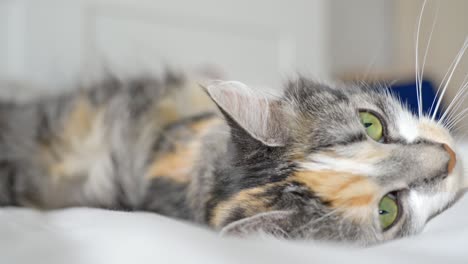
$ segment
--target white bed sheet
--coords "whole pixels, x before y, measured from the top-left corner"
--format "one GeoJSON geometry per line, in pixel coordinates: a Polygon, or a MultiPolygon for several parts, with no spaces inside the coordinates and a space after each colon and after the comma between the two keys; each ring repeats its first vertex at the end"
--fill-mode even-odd
{"type": "MultiPolygon", "coordinates": [[[[268,238],[244,240],[220,237],[209,230],[154,214],[148,213],[130,213],[82,208],[64,210],[45,213],[27,209],[7,208],[0,210],[0,264],[43,263],[51,264],[64,263],[106,264],[111,263],[243,263],[358,263],[362,264],[403,263],[459,263],[468,264],[468,194],[453,207],[430,222],[424,232],[420,235],[391,242],[378,246],[364,249],[351,248],[314,242],[302,242],[280,241],[268,238]]],[[[464,158],[468,155],[468,144],[458,146],[465,153],[464,158]]]]}

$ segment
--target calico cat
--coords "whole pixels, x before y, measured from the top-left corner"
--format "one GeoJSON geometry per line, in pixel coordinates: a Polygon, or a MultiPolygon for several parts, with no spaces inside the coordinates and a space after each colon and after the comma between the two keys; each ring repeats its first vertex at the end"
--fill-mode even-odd
{"type": "Polygon", "coordinates": [[[47,209],[82,206],[135,211],[149,211],[210,226],[225,234],[248,235],[260,232],[284,238],[344,241],[368,245],[421,232],[427,221],[453,204],[463,185],[462,165],[456,153],[454,139],[442,125],[424,116],[416,117],[386,90],[356,85],[334,85],[319,83],[300,77],[286,84],[281,94],[275,95],[250,88],[239,82],[227,81],[212,82],[203,89],[184,79],[169,75],[163,79],[140,78],[124,81],[110,78],[89,88],[22,103],[2,102],[0,114],[0,205],[5,206],[24,206],[47,209]]]}

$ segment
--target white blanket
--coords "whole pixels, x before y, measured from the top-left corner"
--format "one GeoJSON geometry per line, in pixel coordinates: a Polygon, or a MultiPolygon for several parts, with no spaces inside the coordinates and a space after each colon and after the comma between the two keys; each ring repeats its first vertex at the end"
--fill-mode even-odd
{"type": "Polygon", "coordinates": [[[362,263],[398,263],[468,263],[468,211],[468,195],[452,208],[432,221],[423,234],[374,247],[365,249],[348,248],[311,242],[302,242],[278,241],[271,239],[241,240],[230,238],[223,238],[208,230],[149,213],[129,213],[80,208],[46,213],[23,209],[5,209],[0,212],[0,263],[10,264],[31,263],[82,263],[89,264],[120,263],[257,263],[362,263]]]}

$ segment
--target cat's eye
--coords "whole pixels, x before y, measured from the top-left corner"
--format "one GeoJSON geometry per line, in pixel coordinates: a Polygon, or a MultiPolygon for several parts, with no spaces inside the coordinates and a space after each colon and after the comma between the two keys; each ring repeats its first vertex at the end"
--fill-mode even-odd
{"type": "Polygon", "coordinates": [[[391,193],[390,193],[383,197],[379,203],[379,220],[383,230],[386,230],[393,226],[397,219],[399,214],[399,205],[397,199],[395,195],[391,193]]]}
{"type": "Polygon", "coordinates": [[[360,112],[359,113],[360,120],[366,130],[367,135],[376,141],[381,141],[383,138],[383,126],[379,118],[375,115],[369,112],[364,111],[360,112]]]}

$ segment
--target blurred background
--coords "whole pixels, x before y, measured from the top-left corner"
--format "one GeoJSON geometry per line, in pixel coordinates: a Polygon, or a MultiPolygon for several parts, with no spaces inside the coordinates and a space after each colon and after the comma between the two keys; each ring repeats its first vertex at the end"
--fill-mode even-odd
{"type": "MultiPolygon", "coordinates": [[[[255,85],[277,87],[291,74],[299,72],[315,78],[351,80],[358,77],[367,81],[394,82],[402,87],[413,87],[415,79],[415,43],[418,20],[423,4],[422,0],[235,0],[18,0],[0,0],[0,79],[8,82],[8,87],[25,84],[50,89],[65,89],[80,80],[107,70],[121,74],[156,73],[163,67],[169,66],[176,69],[206,71],[214,75],[255,85]]],[[[421,22],[419,55],[421,64],[432,28],[433,32],[424,71],[428,95],[442,83],[445,75],[468,35],[468,0],[435,1],[429,0],[425,6],[421,22]]],[[[468,71],[468,55],[460,62],[451,80],[444,100],[447,105],[465,82],[468,71]]],[[[408,100],[414,99],[414,94],[408,94],[408,100]]]]}

